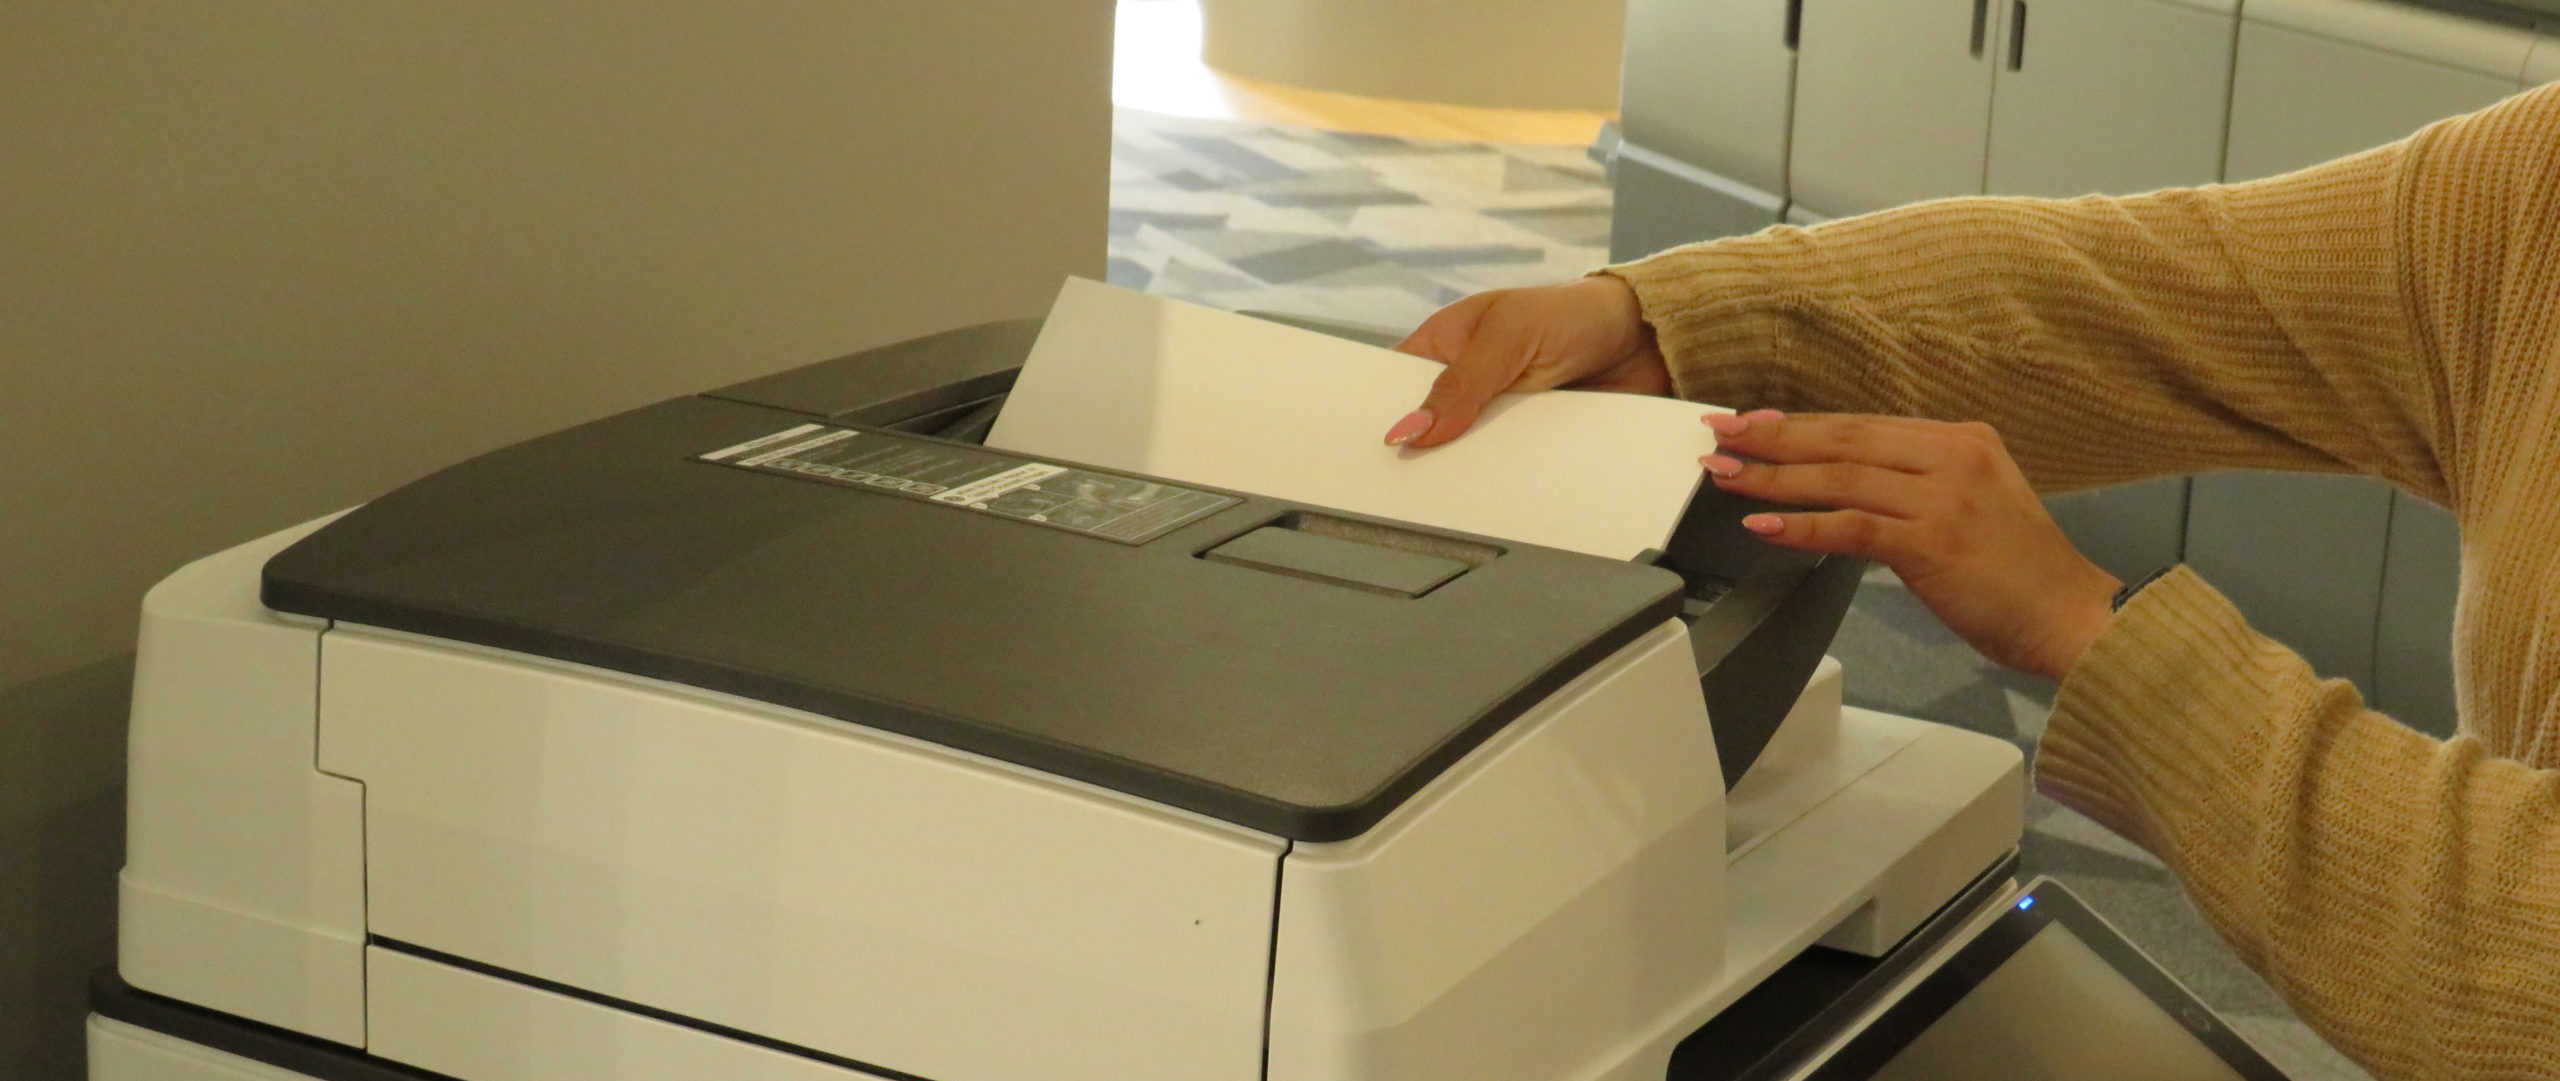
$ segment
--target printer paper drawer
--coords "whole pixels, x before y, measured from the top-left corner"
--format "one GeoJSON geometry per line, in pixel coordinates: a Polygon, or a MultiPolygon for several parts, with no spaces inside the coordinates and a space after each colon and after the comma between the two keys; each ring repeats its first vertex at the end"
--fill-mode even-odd
{"type": "Polygon", "coordinates": [[[820,717],[506,653],[341,627],[323,637],[322,767],[365,782],[369,933],[493,967],[938,1081],[1020,1078],[1194,1081],[1258,1078],[1280,842],[1219,823],[820,717]]]}

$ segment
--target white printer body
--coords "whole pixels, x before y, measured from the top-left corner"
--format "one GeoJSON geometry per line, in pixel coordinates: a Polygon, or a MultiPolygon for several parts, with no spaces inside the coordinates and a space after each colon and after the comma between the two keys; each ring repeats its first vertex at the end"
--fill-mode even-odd
{"type": "MultiPolygon", "coordinates": [[[[1782,721],[1728,789],[1700,652],[1716,609],[1670,572],[1212,491],[1135,542],[935,501],[884,470],[811,479],[730,451],[800,431],[1001,473],[989,452],[874,426],[884,409],[927,417],[989,396],[977,377],[927,380],[951,401],[863,392],[863,409],[778,409],[748,392],[667,402],[470,462],[367,507],[219,553],[173,574],[145,602],[135,698],[117,996],[91,1020],[92,1081],[339,1078],[1045,1081],[1659,1081],[1681,1043],[1810,946],[1886,956],[2014,852],[2022,826],[2021,756],[2004,740],[1841,706],[1837,663],[1778,678],[1782,721]],[[1268,529],[1320,560],[1365,543],[1458,565],[1420,592],[1214,555],[1268,529]]],[[[1708,591],[1749,602],[1748,579],[1708,591]]]]}

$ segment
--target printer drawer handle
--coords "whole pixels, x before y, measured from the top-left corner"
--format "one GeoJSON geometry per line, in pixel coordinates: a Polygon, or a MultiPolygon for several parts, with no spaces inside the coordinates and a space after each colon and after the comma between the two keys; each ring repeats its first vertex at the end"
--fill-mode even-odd
{"type": "Polygon", "coordinates": [[[2012,0],[2012,30],[2007,61],[2007,70],[2014,72],[2022,70],[2026,38],[2028,9],[2025,0],[2012,0]]]}

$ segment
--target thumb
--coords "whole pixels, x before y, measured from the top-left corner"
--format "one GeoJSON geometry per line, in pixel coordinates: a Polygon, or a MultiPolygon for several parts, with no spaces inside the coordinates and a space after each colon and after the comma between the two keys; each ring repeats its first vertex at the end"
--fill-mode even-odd
{"type": "Polygon", "coordinates": [[[1480,336],[1469,342],[1465,353],[1445,367],[1432,384],[1419,410],[1398,424],[1397,431],[1411,433],[1406,445],[1423,449],[1451,442],[1469,430],[1492,400],[1512,386],[1526,366],[1526,358],[1517,354],[1516,342],[1504,350],[1480,336]],[[1417,417],[1425,418],[1418,427],[1415,422],[1417,417]]]}
{"type": "Polygon", "coordinates": [[[1434,446],[1455,438],[1470,426],[1484,405],[1509,381],[1507,375],[1491,380],[1491,389],[1481,389],[1485,381],[1472,370],[1493,361],[1479,332],[1486,313],[1507,291],[1497,290],[1469,295],[1435,312],[1394,349],[1445,365],[1420,407],[1402,418],[1385,433],[1388,445],[1434,446]]]}
{"type": "Polygon", "coordinates": [[[1410,334],[1392,348],[1396,351],[1446,364],[1456,361],[1475,332],[1485,312],[1497,299],[1500,290],[1469,295],[1434,312],[1410,334]]]}

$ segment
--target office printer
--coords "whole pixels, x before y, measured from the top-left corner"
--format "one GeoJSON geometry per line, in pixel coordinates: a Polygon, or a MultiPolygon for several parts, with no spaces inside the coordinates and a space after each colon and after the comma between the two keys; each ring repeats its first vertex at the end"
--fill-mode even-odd
{"type": "Polygon", "coordinates": [[[1821,657],[1858,570],[1748,543],[1710,490],[1663,552],[1618,561],[991,449],[978,443],[1037,327],[1014,322],[964,329],[610,417],[470,460],[351,511],[202,559],[146,599],[133,718],[119,966],[95,988],[91,1076],[102,1081],[340,1078],[1046,1081],[1475,1081],[1745,1076],[2004,898],[2021,826],[2021,756],[2006,741],[1840,705],[1839,666],[1821,657]],[[1851,970],[1782,1023],[1717,1026],[1816,952],[1851,970]]]}

